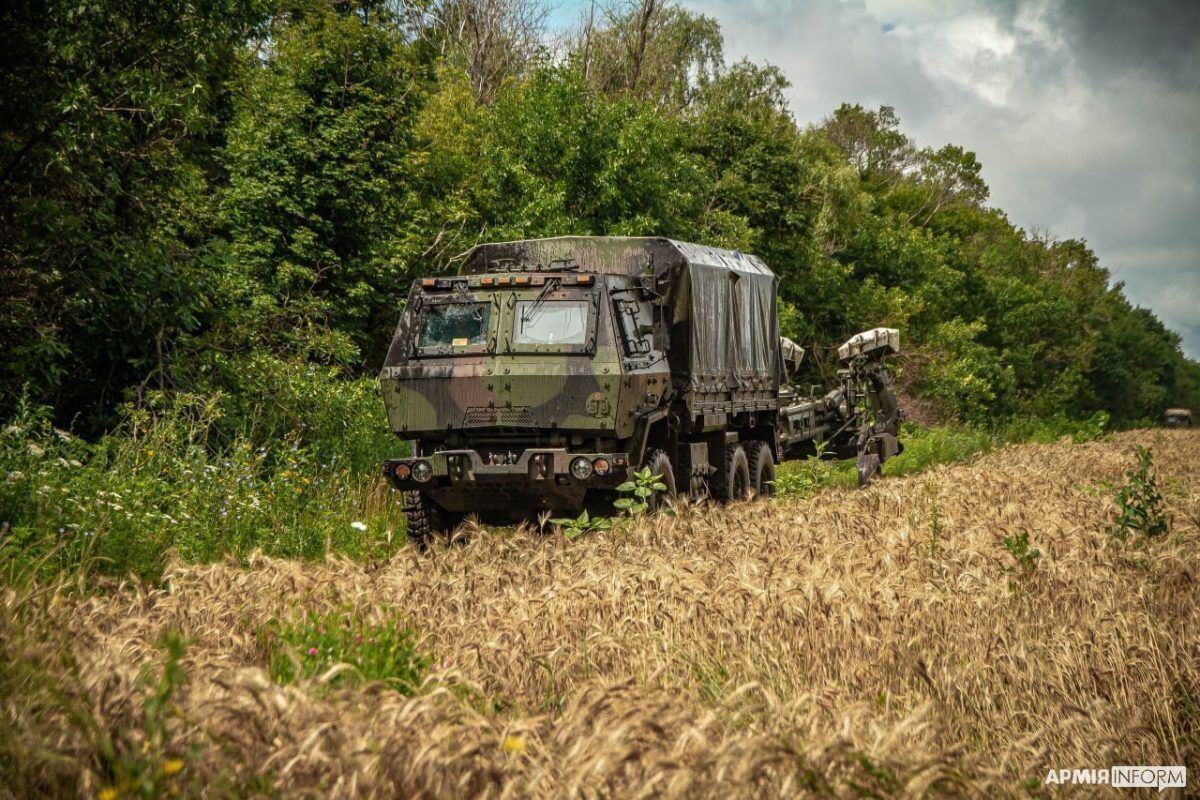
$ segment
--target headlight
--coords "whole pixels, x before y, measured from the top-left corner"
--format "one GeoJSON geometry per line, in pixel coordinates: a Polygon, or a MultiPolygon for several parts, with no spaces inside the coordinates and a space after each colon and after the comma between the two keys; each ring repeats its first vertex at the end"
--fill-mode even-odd
{"type": "Polygon", "coordinates": [[[610,464],[606,458],[598,458],[593,463],[595,473],[599,476],[604,476],[608,474],[610,470],[610,464]]]}
{"type": "Polygon", "coordinates": [[[432,468],[428,462],[424,461],[417,461],[412,467],[412,472],[413,478],[419,482],[426,482],[430,480],[433,474],[432,468]]]}
{"type": "Polygon", "coordinates": [[[571,474],[578,480],[585,480],[591,476],[593,471],[592,463],[587,459],[582,457],[578,457],[571,462],[570,469],[571,474]]]}
{"type": "Polygon", "coordinates": [[[397,479],[406,480],[410,477],[411,471],[410,467],[405,464],[399,464],[395,466],[394,474],[397,479]]]}

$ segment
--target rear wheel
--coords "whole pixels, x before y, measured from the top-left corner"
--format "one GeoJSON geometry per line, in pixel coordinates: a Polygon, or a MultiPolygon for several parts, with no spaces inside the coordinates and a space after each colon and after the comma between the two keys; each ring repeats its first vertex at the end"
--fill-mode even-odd
{"type": "Polygon", "coordinates": [[[649,449],[643,462],[645,467],[649,469],[651,475],[659,475],[659,481],[667,487],[666,491],[653,493],[647,498],[647,511],[655,511],[662,507],[665,501],[676,496],[676,483],[673,467],[666,452],[658,449],[649,449]]]}
{"type": "Polygon", "coordinates": [[[747,444],[748,456],[748,464],[751,487],[757,495],[768,496],[774,494],[775,467],[773,455],[767,442],[756,441],[747,444]]]}
{"type": "Polygon", "coordinates": [[[448,513],[420,491],[404,491],[403,495],[408,539],[424,550],[435,537],[450,530],[456,521],[454,516],[448,513]]]}
{"type": "Polygon", "coordinates": [[[736,500],[744,500],[748,496],[750,485],[750,474],[748,461],[746,453],[741,444],[731,443],[726,446],[724,468],[715,475],[712,487],[712,493],[715,498],[724,502],[736,500]]]}

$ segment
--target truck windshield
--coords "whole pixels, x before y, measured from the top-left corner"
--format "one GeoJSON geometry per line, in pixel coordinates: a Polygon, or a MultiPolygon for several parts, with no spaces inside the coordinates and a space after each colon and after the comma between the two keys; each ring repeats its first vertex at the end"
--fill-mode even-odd
{"type": "Polygon", "coordinates": [[[427,306],[424,312],[419,341],[420,348],[459,347],[486,344],[491,305],[484,303],[450,303],[427,306]]]}
{"type": "Polygon", "coordinates": [[[587,330],[587,303],[580,301],[552,301],[548,302],[522,301],[517,303],[514,344],[584,344],[587,330]]]}

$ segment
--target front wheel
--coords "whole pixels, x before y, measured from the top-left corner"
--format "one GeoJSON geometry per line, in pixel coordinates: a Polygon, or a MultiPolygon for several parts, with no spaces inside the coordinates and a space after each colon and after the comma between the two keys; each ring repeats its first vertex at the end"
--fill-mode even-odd
{"type": "Polygon", "coordinates": [[[438,535],[448,532],[454,526],[455,518],[420,491],[404,491],[403,496],[408,538],[422,550],[426,549],[431,541],[438,535]]]}

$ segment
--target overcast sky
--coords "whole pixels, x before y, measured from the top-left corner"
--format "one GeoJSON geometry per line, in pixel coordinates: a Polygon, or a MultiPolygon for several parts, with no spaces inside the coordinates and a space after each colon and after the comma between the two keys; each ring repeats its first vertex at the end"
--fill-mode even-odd
{"type": "MultiPolygon", "coordinates": [[[[976,152],[991,190],[991,204],[1005,210],[1015,224],[1062,238],[1085,238],[1134,303],[1148,308],[1183,337],[1185,353],[1200,359],[1200,0],[688,0],[683,4],[718,20],[725,35],[727,61],[746,59],[778,65],[791,81],[790,106],[799,124],[818,123],[843,102],[894,106],[903,131],[924,147],[955,143],[976,152]]],[[[566,0],[550,21],[559,24],[577,20],[580,0],[566,0]]]]}

